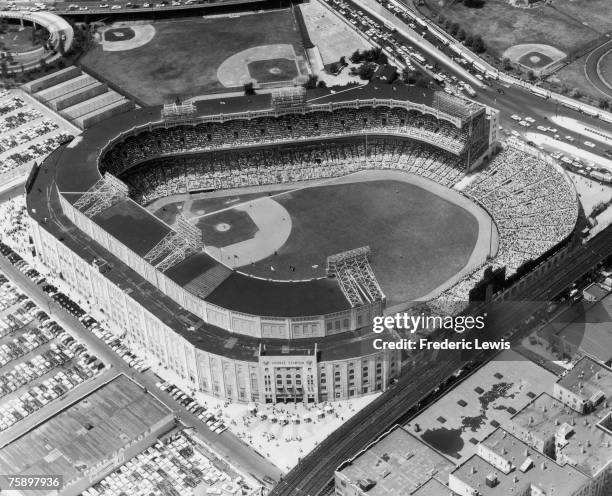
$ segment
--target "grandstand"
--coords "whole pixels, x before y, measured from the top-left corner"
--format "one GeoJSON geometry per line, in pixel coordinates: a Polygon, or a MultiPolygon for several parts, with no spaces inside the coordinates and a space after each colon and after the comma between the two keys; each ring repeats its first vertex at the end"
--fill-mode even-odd
{"type": "Polygon", "coordinates": [[[500,234],[501,244],[496,263],[507,268],[509,273],[514,273],[525,261],[538,259],[542,254],[553,248],[573,231],[578,213],[578,206],[573,188],[568,188],[567,179],[550,165],[534,157],[515,149],[510,148],[493,160],[489,167],[480,173],[464,192],[469,195],[488,210],[495,220],[500,234]]]}
{"type": "MultiPolygon", "coordinates": [[[[516,271],[524,262],[539,258],[571,233],[578,214],[574,190],[561,171],[519,150],[507,149],[494,156],[498,147],[489,128],[496,112],[473,103],[464,109],[457,100],[411,88],[386,86],[346,93],[317,90],[306,100],[302,93],[275,95],[262,95],[197,102],[187,111],[188,120],[160,119],[162,108],[143,108],[103,122],[84,133],[83,138],[47,160],[44,165],[52,174],[39,174],[28,198],[37,252],[47,264],[64,275],[85,298],[96,302],[107,313],[110,324],[197,388],[233,401],[276,401],[279,397],[305,401],[348,398],[383,390],[401,371],[398,352],[387,350],[373,351],[369,323],[384,312],[385,297],[369,264],[367,248],[331,256],[328,277],[299,280],[270,280],[235,271],[201,250],[196,231],[182,221],[171,228],[141,206],[173,194],[336,177],[367,169],[393,169],[423,177],[449,189],[486,156],[492,163],[477,175],[463,194],[484,207],[499,226],[502,239],[498,262],[516,271]],[[79,210],[79,197],[100,181],[100,174],[117,178],[123,192],[120,198],[109,197],[98,211],[79,210]],[[301,375],[300,387],[289,392],[276,385],[275,372],[301,375]],[[101,274],[90,260],[105,260],[113,269],[101,274]],[[326,383],[323,378],[341,372],[342,380],[326,383]],[[48,187],[52,177],[58,188],[48,187]]],[[[478,267],[440,296],[464,300],[482,268],[478,267]]]]}

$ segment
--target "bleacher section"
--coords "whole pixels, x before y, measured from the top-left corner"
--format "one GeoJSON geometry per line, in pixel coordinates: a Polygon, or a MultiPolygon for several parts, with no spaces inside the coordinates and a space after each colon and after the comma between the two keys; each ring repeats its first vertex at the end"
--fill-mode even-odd
{"type": "Polygon", "coordinates": [[[565,178],[549,164],[523,152],[510,148],[495,158],[487,169],[481,172],[465,191],[486,208],[496,221],[501,241],[497,261],[512,273],[526,260],[533,259],[557,245],[560,240],[568,236],[574,228],[578,208],[574,192],[568,186],[565,178]]]}
{"type": "Polygon", "coordinates": [[[68,119],[79,128],[84,129],[111,116],[132,109],[134,106],[132,102],[121,95],[111,90],[92,76],[83,72],[76,67],[71,67],[26,84],[22,87],[39,100],[68,119]]]}

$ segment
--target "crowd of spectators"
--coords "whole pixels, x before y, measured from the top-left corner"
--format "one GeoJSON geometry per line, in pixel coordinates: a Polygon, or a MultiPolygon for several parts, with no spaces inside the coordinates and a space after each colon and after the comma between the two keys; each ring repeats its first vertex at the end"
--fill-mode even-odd
{"type": "Polygon", "coordinates": [[[398,108],[377,108],[366,107],[338,109],[332,112],[313,112],[305,114],[292,114],[275,117],[260,117],[249,120],[232,120],[225,122],[211,122],[190,126],[178,126],[148,130],[127,138],[104,154],[101,161],[102,169],[117,175],[132,166],[155,157],[190,152],[215,150],[272,143],[279,143],[333,137],[359,135],[393,134],[429,143],[458,155],[464,151],[468,138],[467,127],[459,129],[450,123],[430,115],[398,108]]]}
{"type": "Polygon", "coordinates": [[[461,158],[431,146],[399,138],[377,138],[337,142],[321,142],[314,144],[297,144],[280,148],[263,148],[228,150],[220,152],[193,154],[183,156],[153,159],[144,167],[133,170],[119,177],[129,185],[132,197],[140,203],[147,204],[161,197],[204,189],[221,189],[336,177],[366,169],[400,169],[423,176],[450,187],[462,176],[461,158]]]}
{"type": "Polygon", "coordinates": [[[478,174],[477,178],[466,188],[465,192],[486,208],[495,221],[500,235],[500,245],[496,260],[498,264],[506,266],[507,273],[512,274],[520,266],[529,260],[535,260],[545,253],[571,234],[575,226],[578,213],[578,205],[575,192],[567,178],[552,165],[522,151],[509,147],[495,157],[489,166],[478,174]]]}

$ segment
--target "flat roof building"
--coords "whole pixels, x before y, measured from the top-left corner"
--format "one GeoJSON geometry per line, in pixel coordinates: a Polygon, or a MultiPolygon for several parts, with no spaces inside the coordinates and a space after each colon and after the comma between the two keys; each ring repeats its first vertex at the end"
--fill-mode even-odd
{"type": "Polygon", "coordinates": [[[438,452],[409,433],[403,427],[397,426],[384,435],[351,460],[344,463],[335,473],[336,494],[343,496],[383,496],[410,495],[427,496],[448,495],[450,491],[445,485],[449,474],[455,466],[438,452]],[[445,487],[447,492],[439,493],[445,487]]]}
{"type": "Polygon", "coordinates": [[[510,495],[549,496],[580,496],[590,494],[588,490],[589,478],[569,466],[560,466],[552,460],[528,446],[517,438],[502,429],[497,429],[479,444],[476,455],[474,455],[453,471],[449,477],[449,487],[460,496],[506,496],[510,495]]]}
{"type": "Polygon", "coordinates": [[[118,466],[154,442],[158,436],[170,430],[174,425],[174,415],[165,406],[126,376],[120,375],[69,406],[57,414],[0,449],[0,473],[20,475],[43,474],[61,474],[63,478],[63,495],[78,494],[118,466]]]}
{"type": "Polygon", "coordinates": [[[547,394],[542,394],[522,410],[512,419],[513,423],[510,431],[531,446],[562,464],[568,463],[588,476],[593,477],[612,461],[612,436],[609,430],[599,425],[602,419],[606,418],[609,413],[609,409],[603,408],[603,404],[596,411],[586,415],[578,413],[554,398],[547,394]]]}
{"type": "Polygon", "coordinates": [[[515,414],[543,392],[550,392],[557,378],[554,374],[512,350],[508,350],[501,353],[494,359],[439,398],[409,423],[405,428],[457,464],[474,454],[478,442],[485,438],[498,427],[506,428],[515,414]]]}
{"type": "Polygon", "coordinates": [[[589,357],[584,357],[554,385],[553,396],[566,405],[580,413],[587,413],[596,408],[598,404],[608,399],[612,396],[612,370],[604,365],[589,357]]]}

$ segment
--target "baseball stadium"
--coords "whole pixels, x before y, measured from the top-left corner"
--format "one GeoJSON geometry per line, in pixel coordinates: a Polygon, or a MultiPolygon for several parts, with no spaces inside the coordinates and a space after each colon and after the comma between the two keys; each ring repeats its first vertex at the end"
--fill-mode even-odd
{"type": "Polygon", "coordinates": [[[403,370],[399,351],[373,349],[372,318],[427,300],[465,301],[488,267],[504,267],[508,275],[542,258],[573,233],[579,213],[575,190],[561,169],[523,150],[499,146],[499,111],[446,93],[392,85],[371,86],[341,90],[281,88],[272,93],[139,108],[96,124],[34,168],[25,186],[37,254],[95,308],[104,312],[112,329],[202,391],[227,400],[240,402],[319,401],[345,399],[385,390],[403,370]]]}

